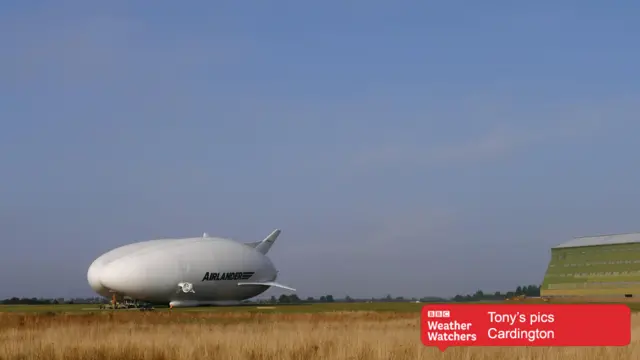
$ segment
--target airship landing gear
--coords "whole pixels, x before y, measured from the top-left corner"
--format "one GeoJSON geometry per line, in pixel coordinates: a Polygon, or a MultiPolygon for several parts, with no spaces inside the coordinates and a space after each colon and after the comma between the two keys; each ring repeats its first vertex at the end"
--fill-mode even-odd
{"type": "Polygon", "coordinates": [[[118,295],[116,292],[112,291],[111,290],[112,295],[110,303],[110,306],[112,310],[115,310],[119,308],[118,299],[118,295]]]}
{"type": "Polygon", "coordinates": [[[101,308],[114,310],[121,309],[128,309],[136,306],[136,301],[115,291],[110,291],[111,295],[111,299],[108,304],[101,306],[101,308]]]}

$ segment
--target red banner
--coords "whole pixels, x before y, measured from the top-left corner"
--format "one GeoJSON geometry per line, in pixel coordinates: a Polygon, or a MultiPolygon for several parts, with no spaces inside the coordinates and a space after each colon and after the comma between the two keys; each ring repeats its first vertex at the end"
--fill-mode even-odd
{"type": "Polygon", "coordinates": [[[631,315],[630,308],[623,304],[437,304],[423,306],[421,317],[421,338],[424,345],[437,347],[442,351],[451,346],[628,346],[631,338],[631,315]]]}

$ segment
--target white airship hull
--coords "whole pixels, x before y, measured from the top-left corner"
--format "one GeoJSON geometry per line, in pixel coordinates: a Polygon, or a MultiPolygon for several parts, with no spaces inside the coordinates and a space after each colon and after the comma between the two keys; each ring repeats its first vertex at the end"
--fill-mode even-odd
{"type": "Polygon", "coordinates": [[[277,230],[261,242],[246,244],[228,239],[206,237],[196,238],[154,240],[131,244],[111,250],[95,260],[89,268],[87,275],[90,286],[100,295],[110,298],[113,294],[131,297],[138,300],[161,303],[168,303],[175,307],[209,305],[231,305],[256,296],[275,286],[295,291],[296,290],[276,283],[277,271],[266,254],[281,231],[277,230]]]}

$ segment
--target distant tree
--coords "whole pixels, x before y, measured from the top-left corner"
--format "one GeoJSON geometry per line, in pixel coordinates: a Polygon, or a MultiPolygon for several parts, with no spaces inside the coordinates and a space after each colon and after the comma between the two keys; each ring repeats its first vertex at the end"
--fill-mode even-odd
{"type": "Polygon", "coordinates": [[[327,300],[326,301],[326,296],[321,296],[320,298],[320,302],[326,302],[327,300]]]}
{"type": "Polygon", "coordinates": [[[316,300],[312,297],[309,297],[305,300],[308,302],[313,302],[316,300]]]}
{"type": "Polygon", "coordinates": [[[348,302],[352,302],[354,301],[353,298],[351,298],[348,294],[345,298],[345,301],[348,302]]]}
{"type": "Polygon", "coordinates": [[[527,296],[532,297],[536,297],[540,296],[540,286],[532,285],[528,285],[524,290],[524,294],[527,296]]]}
{"type": "Polygon", "coordinates": [[[326,302],[334,302],[334,299],[332,295],[326,295],[326,302]]]}
{"type": "Polygon", "coordinates": [[[270,304],[271,303],[275,304],[277,302],[277,298],[276,300],[275,296],[271,296],[270,300],[270,304]]]}

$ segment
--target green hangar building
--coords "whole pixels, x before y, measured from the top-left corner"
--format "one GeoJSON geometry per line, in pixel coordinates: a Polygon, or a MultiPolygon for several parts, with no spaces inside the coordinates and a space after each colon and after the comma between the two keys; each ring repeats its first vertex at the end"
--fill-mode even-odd
{"type": "Polygon", "coordinates": [[[551,258],[541,288],[541,297],[640,297],[640,233],[628,233],[630,234],[607,235],[575,238],[551,249],[551,258]]]}

